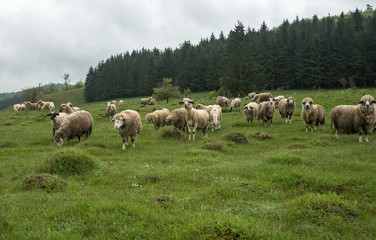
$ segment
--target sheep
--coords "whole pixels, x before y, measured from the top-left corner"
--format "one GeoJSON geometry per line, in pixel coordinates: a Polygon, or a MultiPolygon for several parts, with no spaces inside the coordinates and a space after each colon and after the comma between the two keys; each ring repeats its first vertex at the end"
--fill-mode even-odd
{"type": "Polygon", "coordinates": [[[186,119],[186,109],[184,108],[180,108],[173,110],[167,117],[165,123],[165,125],[169,126],[173,125],[172,126],[176,128],[180,131],[185,129],[187,124],[186,119]]]}
{"type": "Polygon", "coordinates": [[[13,107],[13,109],[17,112],[26,111],[26,106],[23,102],[22,104],[15,104],[13,107]]]}
{"type": "Polygon", "coordinates": [[[113,102],[107,102],[106,115],[106,116],[110,116],[111,117],[115,115],[117,111],[116,106],[113,102]]]}
{"type": "Polygon", "coordinates": [[[289,120],[290,124],[292,120],[292,118],[291,120],[293,114],[294,114],[296,107],[295,99],[292,97],[287,97],[289,98],[280,100],[279,105],[279,112],[283,121],[284,121],[286,124],[289,118],[289,120]]]}
{"type": "Polygon", "coordinates": [[[243,112],[244,116],[248,123],[250,120],[252,124],[252,122],[258,115],[259,108],[259,104],[258,104],[254,102],[250,102],[244,107],[244,111],[243,112]]]}
{"type": "Polygon", "coordinates": [[[184,108],[186,109],[186,118],[188,133],[188,141],[191,141],[191,133],[192,131],[193,139],[193,143],[195,140],[195,133],[196,129],[201,129],[203,132],[203,139],[207,138],[207,133],[209,121],[209,115],[207,111],[205,110],[197,110],[194,108],[192,108],[194,101],[193,101],[189,99],[183,99],[186,101],[180,102],[180,104],[184,104],[184,108]]]}
{"type": "Polygon", "coordinates": [[[69,115],[70,114],[74,113],[75,112],[71,106],[66,104],[61,104],[61,106],[59,110],[59,112],[63,112],[69,115]]]}
{"type": "Polygon", "coordinates": [[[251,99],[249,100],[252,102],[257,102],[259,98],[260,94],[255,94],[257,95],[253,95],[255,96],[251,99]]]}
{"type": "Polygon", "coordinates": [[[13,107],[14,111],[17,112],[18,112],[18,106],[19,108],[20,104],[14,104],[13,107]]]}
{"type": "Polygon", "coordinates": [[[155,112],[150,113],[145,116],[146,122],[147,124],[152,123],[154,124],[154,128],[157,130],[165,125],[165,122],[168,115],[170,115],[170,111],[166,108],[162,108],[162,109],[154,111],[155,112]]]}
{"type": "Polygon", "coordinates": [[[273,98],[269,98],[269,101],[260,102],[259,107],[258,119],[262,119],[264,124],[265,127],[267,123],[270,119],[270,126],[272,126],[272,121],[274,116],[275,110],[275,103],[273,98]]]}
{"type": "Polygon", "coordinates": [[[149,104],[149,101],[153,98],[151,97],[147,98],[141,98],[140,103],[144,106],[149,104]]]}
{"type": "Polygon", "coordinates": [[[246,101],[248,99],[252,100],[251,99],[255,97],[256,93],[255,92],[251,92],[253,93],[249,93],[246,97],[246,101]]]}
{"type": "Polygon", "coordinates": [[[218,96],[216,100],[216,102],[219,106],[223,107],[225,106],[229,106],[229,102],[228,98],[227,98],[223,96],[218,96]]]}
{"type": "Polygon", "coordinates": [[[124,101],[123,100],[119,100],[119,106],[123,106],[124,105],[124,101]]]}
{"type": "Polygon", "coordinates": [[[333,108],[330,113],[331,121],[331,133],[334,124],[335,132],[334,136],[338,139],[338,130],[344,133],[348,134],[352,134],[359,133],[359,142],[362,142],[362,132],[364,132],[365,137],[365,141],[368,142],[368,138],[367,135],[371,130],[374,125],[376,119],[375,116],[375,108],[374,104],[375,102],[374,98],[370,95],[364,95],[356,106],[348,105],[340,105],[333,108]]]}
{"type": "Polygon", "coordinates": [[[306,132],[308,132],[308,126],[311,126],[311,131],[316,130],[318,125],[321,124],[324,129],[325,123],[325,111],[324,107],[318,104],[314,104],[313,100],[311,98],[307,97],[302,100],[302,108],[301,117],[305,123],[306,127],[306,132]]]}
{"type": "Polygon", "coordinates": [[[122,146],[122,150],[125,150],[125,146],[128,145],[128,137],[130,137],[132,142],[132,147],[135,147],[135,141],[136,137],[140,134],[142,127],[141,119],[140,115],[137,111],[131,110],[125,110],[115,115],[114,114],[113,120],[112,118],[111,122],[115,122],[114,126],[122,140],[123,144],[122,146]]]}
{"type": "Polygon", "coordinates": [[[269,101],[270,98],[272,98],[272,94],[270,93],[261,93],[258,97],[257,101],[260,102],[269,101]]]}
{"type": "Polygon", "coordinates": [[[69,114],[63,113],[58,113],[52,112],[46,115],[49,116],[50,116],[51,121],[51,125],[53,133],[52,137],[53,135],[53,138],[55,134],[55,130],[60,128],[61,125],[64,120],[68,115],[69,114]]]}
{"type": "Polygon", "coordinates": [[[229,111],[232,112],[233,108],[236,107],[238,112],[239,111],[240,111],[241,100],[240,98],[236,98],[232,100],[229,108],[229,111]]]}
{"type": "Polygon", "coordinates": [[[221,125],[222,113],[221,107],[218,105],[214,105],[214,106],[210,112],[209,113],[209,121],[212,126],[212,131],[219,130],[220,130],[221,125]]]}
{"type": "Polygon", "coordinates": [[[38,110],[49,109],[50,111],[54,111],[55,107],[54,103],[51,101],[43,102],[45,101],[39,100],[38,103],[38,110]]]}
{"type": "Polygon", "coordinates": [[[60,127],[54,136],[54,141],[57,145],[61,147],[63,144],[65,139],[69,140],[75,138],[76,136],[80,142],[80,140],[81,136],[85,136],[85,138],[89,138],[91,134],[93,126],[93,119],[90,113],[86,111],[82,110],[83,111],[78,111],[68,115],[62,123],[60,127]]]}
{"type": "Polygon", "coordinates": [[[221,107],[218,105],[206,105],[208,106],[201,104],[196,104],[195,109],[199,110],[200,109],[206,110],[209,114],[211,110],[215,107],[221,107]]]}
{"type": "Polygon", "coordinates": [[[155,99],[151,98],[148,103],[148,105],[154,105],[155,103],[155,99]]]}
{"type": "MultiPolygon", "coordinates": [[[[78,107],[74,107],[71,102],[67,102],[66,105],[70,106],[73,110],[74,111],[79,111],[82,110],[78,107]]],[[[64,104],[61,104],[62,107],[64,104]]]]}
{"type": "Polygon", "coordinates": [[[32,103],[29,101],[23,103],[27,106],[29,106],[27,107],[31,110],[38,110],[38,103],[32,103]]]}
{"type": "Polygon", "coordinates": [[[116,100],[113,100],[110,102],[116,106],[117,102],[116,100]]]}
{"type": "Polygon", "coordinates": [[[276,108],[280,107],[279,106],[279,102],[283,99],[286,98],[282,95],[278,95],[280,96],[274,97],[276,108]]]}

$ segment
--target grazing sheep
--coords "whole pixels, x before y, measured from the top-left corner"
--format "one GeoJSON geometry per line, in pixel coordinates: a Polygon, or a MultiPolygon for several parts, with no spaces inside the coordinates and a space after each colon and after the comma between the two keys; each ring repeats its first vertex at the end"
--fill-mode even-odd
{"type": "Polygon", "coordinates": [[[220,130],[221,125],[222,113],[221,107],[218,105],[212,105],[214,106],[210,112],[209,113],[209,121],[212,126],[212,131],[217,130],[215,131],[220,130]]]}
{"type": "Polygon", "coordinates": [[[257,102],[259,98],[260,94],[255,94],[257,95],[253,95],[255,96],[251,99],[249,100],[252,102],[257,102]]]}
{"type": "Polygon", "coordinates": [[[64,120],[68,115],[69,114],[63,113],[58,113],[52,112],[46,115],[49,116],[50,116],[51,121],[51,125],[53,133],[53,138],[55,134],[55,130],[60,128],[61,125],[64,120]]]}
{"type": "Polygon", "coordinates": [[[128,145],[128,137],[130,137],[132,142],[132,147],[135,147],[135,141],[136,137],[140,134],[142,127],[142,125],[140,115],[137,111],[131,110],[125,110],[115,115],[114,114],[113,120],[112,118],[111,122],[115,122],[114,126],[122,140],[123,144],[122,146],[122,150],[124,150],[126,145],[128,145]]]}
{"type": "Polygon", "coordinates": [[[80,140],[81,136],[85,136],[85,138],[91,137],[90,136],[92,131],[93,123],[93,119],[90,113],[86,111],[82,110],[68,115],[62,123],[60,127],[54,136],[54,141],[58,146],[62,146],[64,142],[65,139],[69,140],[75,138],[76,136],[80,142],[80,140]]]}
{"type": "Polygon", "coordinates": [[[287,124],[288,118],[291,124],[292,119],[291,119],[293,114],[294,114],[296,107],[295,99],[292,97],[287,97],[289,98],[280,100],[279,105],[279,112],[283,121],[287,124]]]}
{"type": "Polygon", "coordinates": [[[248,123],[250,120],[252,124],[252,121],[258,116],[259,106],[258,104],[254,102],[250,102],[244,107],[244,111],[243,112],[244,116],[248,123]]]}
{"type": "Polygon", "coordinates": [[[61,106],[59,110],[59,112],[63,112],[69,115],[70,114],[74,113],[75,112],[71,106],[66,104],[61,104],[61,106]]]}
{"type": "Polygon", "coordinates": [[[275,104],[273,98],[269,98],[269,101],[262,102],[259,104],[259,108],[258,119],[262,119],[264,124],[265,127],[267,123],[269,120],[270,122],[270,126],[272,126],[272,121],[274,116],[275,110],[275,104]]]}
{"type": "Polygon", "coordinates": [[[154,111],[155,112],[150,113],[145,116],[146,122],[148,124],[152,123],[154,124],[154,128],[157,130],[165,125],[165,122],[168,115],[170,115],[170,111],[166,108],[162,108],[162,109],[154,111]]]}
{"type": "Polygon", "coordinates": [[[115,115],[117,111],[116,106],[113,102],[107,102],[106,115],[106,116],[110,116],[111,117],[115,115]]]}
{"type": "Polygon", "coordinates": [[[23,103],[27,106],[29,106],[27,107],[31,110],[38,110],[38,103],[32,103],[29,101],[23,103]]]}
{"type": "Polygon", "coordinates": [[[26,111],[26,106],[23,102],[23,104],[15,104],[13,107],[13,109],[17,112],[26,111]]]}
{"type": "Polygon", "coordinates": [[[223,96],[218,96],[216,100],[216,103],[220,106],[222,107],[229,106],[229,102],[228,98],[227,98],[223,96]]]}
{"type": "MultiPolygon", "coordinates": [[[[78,107],[74,107],[71,102],[67,102],[66,105],[70,106],[73,110],[75,113],[75,111],[79,111],[82,110],[78,107]]],[[[62,107],[64,104],[61,104],[62,107]]]]}
{"type": "Polygon", "coordinates": [[[119,106],[123,106],[124,105],[124,101],[123,100],[119,100],[119,106]]]}
{"type": "Polygon", "coordinates": [[[251,99],[255,97],[256,93],[255,92],[251,92],[253,93],[249,93],[246,97],[246,101],[248,99],[252,100],[251,99]]]}
{"type": "Polygon", "coordinates": [[[155,103],[155,99],[151,98],[149,102],[148,101],[148,105],[154,105],[155,103]]]}
{"type": "Polygon", "coordinates": [[[18,112],[18,106],[19,108],[20,104],[14,104],[13,107],[14,111],[17,112],[18,112]]]}
{"type": "Polygon", "coordinates": [[[206,105],[208,106],[201,104],[197,104],[195,107],[195,109],[200,110],[198,109],[206,110],[209,114],[211,110],[215,107],[221,107],[218,105],[206,105]]]}
{"type": "Polygon", "coordinates": [[[333,108],[330,113],[331,121],[331,131],[334,124],[335,132],[334,136],[338,139],[338,130],[344,133],[348,134],[352,134],[359,133],[359,142],[362,142],[362,133],[364,132],[365,137],[365,141],[368,142],[368,138],[367,135],[371,130],[375,123],[375,108],[374,104],[375,102],[374,98],[370,95],[364,95],[356,106],[348,105],[340,105],[333,108]]]}
{"type": "Polygon", "coordinates": [[[180,131],[185,129],[187,124],[186,119],[186,109],[184,108],[180,108],[172,111],[171,112],[167,117],[164,125],[171,126],[171,125],[180,131]]]}
{"type": "Polygon", "coordinates": [[[54,103],[51,101],[45,102],[41,100],[39,100],[38,103],[38,110],[49,109],[50,111],[54,111],[55,107],[54,103]]]}
{"type": "Polygon", "coordinates": [[[140,102],[143,106],[148,105],[150,101],[152,98],[153,97],[148,97],[150,98],[141,98],[140,102]]]}
{"type": "Polygon", "coordinates": [[[269,101],[270,98],[272,98],[272,94],[270,93],[261,93],[258,97],[257,101],[260,102],[269,101]]]}
{"type": "Polygon", "coordinates": [[[116,100],[113,100],[110,102],[116,106],[117,102],[116,100]]]}
{"type": "Polygon", "coordinates": [[[186,101],[180,102],[180,104],[184,104],[184,108],[186,109],[186,118],[188,133],[188,141],[192,140],[191,139],[191,133],[192,131],[193,139],[193,143],[195,140],[195,135],[196,129],[201,129],[203,132],[203,139],[207,138],[207,133],[209,121],[209,115],[207,111],[205,110],[196,110],[196,109],[192,107],[194,103],[195,102],[189,99],[183,99],[186,101]]]}
{"type": "Polygon", "coordinates": [[[240,111],[241,100],[240,98],[236,98],[232,100],[229,108],[229,111],[232,112],[233,108],[234,108],[236,107],[238,112],[239,111],[240,111]]]}
{"type": "Polygon", "coordinates": [[[311,131],[316,130],[318,125],[321,124],[324,129],[325,123],[325,111],[324,107],[318,104],[314,104],[313,100],[311,98],[307,97],[302,100],[302,108],[301,117],[304,121],[306,126],[306,133],[308,130],[308,126],[311,126],[311,131]]]}

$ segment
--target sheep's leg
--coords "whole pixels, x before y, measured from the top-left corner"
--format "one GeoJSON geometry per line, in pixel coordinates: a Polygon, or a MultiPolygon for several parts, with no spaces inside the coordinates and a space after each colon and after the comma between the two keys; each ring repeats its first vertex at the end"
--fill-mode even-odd
{"type": "Polygon", "coordinates": [[[53,128],[53,138],[55,134],[55,128],[53,128]]]}
{"type": "Polygon", "coordinates": [[[193,137],[193,142],[195,142],[195,135],[196,129],[194,126],[192,131],[193,137]]]}
{"type": "Polygon", "coordinates": [[[360,131],[359,136],[359,142],[362,142],[362,133],[360,131]]]}
{"type": "MultiPolygon", "coordinates": [[[[188,135],[188,140],[190,143],[191,139],[191,129],[189,125],[187,125],[188,135]]],[[[194,141],[194,140],[193,139],[193,141],[194,141]]]]}
{"type": "Polygon", "coordinates": [[[131,139],[132,143],[132,147],[135,147],[135,138],[132,137],[131,139]]]}
{"type": "Polygon", "coordinates": [[[123,144],[122,145],[122,150],[125,150],[125,145],[126,139],[124,137],[122,140],[123,144]]]}
{"type": "Polygon", "coordinates": [[[308,132],[308,124],[306,124],[306,128],[305,132],[308,132]]]}
{"type": "Polygon", "coordinates": [[[337,140],[339,138],[338,135],[338,130],[336,128],[334,136],[337,140]]]}

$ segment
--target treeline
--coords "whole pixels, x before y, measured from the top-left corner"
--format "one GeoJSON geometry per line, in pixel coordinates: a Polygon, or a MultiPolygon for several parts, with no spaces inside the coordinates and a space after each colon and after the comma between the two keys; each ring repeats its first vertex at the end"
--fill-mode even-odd
{"type": "Polygon", "coordinates": [[[96,101],[119,97],[127,97],[151,95],[154,87],[159,87],[163,78],[173,78],[173,84],[178,86],[183,90],[188,88],[192,91],[208,91],[220,89],[228,95],[242,95],[252,91],[258,91],[266,89],[299,89],[353,87],[368,87],[376,85],[376,12],[367,4],[367,10],[361,11],[357,9],[346,14],[342,13],[338,16],[330,16],[319,19],[316,15],[309,19],[301,19],[297,18],[291,22],[286,20],[277,28],[269,29],[264,22],[258,30],[247,28],[240,22],[230,32],[226,38],[222,32],[217,38],[213,34],[208,38],[202,39],[198,44],[193,46],[188,40],[175,49],[167,48],[165,50],[149,49],[136,50],[112,56],[105,61],[100,61],[95,68],[90,67],[85,82],[84,98],[88,101],[96,101]]]}

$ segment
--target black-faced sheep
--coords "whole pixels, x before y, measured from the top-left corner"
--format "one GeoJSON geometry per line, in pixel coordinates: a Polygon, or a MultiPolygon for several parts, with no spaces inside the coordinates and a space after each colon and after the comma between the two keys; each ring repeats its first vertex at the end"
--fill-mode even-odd
{"type": "Polygon", "coordinates": [[[157,110],[155,111],[146,115],[145,118],[147,124],[153,123],[154,124],[154,128],[157,130],[165,125],[166,118],[170,115],[170,111],[166,108],[161,108],[163,109],[157,110]]]}
{"type": "Polygon", "coordinates": [[[221,125],[222,113],[221,107],[218,105],[212,105],[214,106],[209,113],[209,122],[211,123],[212,127],[212,131],[217,130],[215,131],[220,130],[221,125]]]}
{"type": "Polygon", "coordinates": [[[365,141],[368,142],[368,138],[367,135],[371,130],[374,125],[375,121],[375,108],[374,104],[375,102],[374,98],[370,95],[364,95],[356,106],[348,105],[340,105],[333,108],[330,113],[331,121],[331,131],[334,124],[335,132],[334,136],[338,139],[338,131],[348,134],[359,134],[359,142],[362,142],[362,133],[364,132],[365,137],[365,141]]]}
{"type": "Polygon", "coordinates": [[[55,134],[55,130],[59,129],[62,123],[68,115],[65,113],[58,113],[52,112],[46,115],[49,116],[50,116],[51,121],[51,125],[53,133],[52,137],[53,135],[53,138],[55,134]]]}
{"type": "Polygon", "coordinates": [[[184,104],[184,108],[186,109],[186,117],[188,133],[188,141],[192,140],[191,139],[191,133],[192,131],[193,139],[193,143],[195,140],[195,135],[196,129],[201,129],[203,133],[203,139],[207,138],[207,133],[209,121],[209,115],[207,111],[205,110],[197,110],[193,107],[194,101],[193,101],[189,99],[183,99],[186,101],[180,102],[180,104],[184,104]]]}
{"type": "Polygon", "coordinates": [[[55,107],[55,104],[51,101],[43,102],[45,101],[39,100],[38,103],[38,110],[49,109],[50,111],[54,111],[55,107]]]}
{"type": "Polygon", "coordinates": [[[253,93],[249,93],[246,97],[246,101],[248,99],[250,99],[251,101],[252,97],[253,99],[256,94],[255,92],[251,92],[253,93]]]}
{"type": "Polygon", "coordinates": [[[316,131],[318,125],[321,124],[324,129],[325,123],[325,111],[324,107],[318,104],[314,104],[313,100],[311,98],[307,97],[302,100],[302,108],[301,117],[305,123],[306,127],[306,132],[308,131],[308,127],[311,126],[311,127],[312,132],[315,128],[316,131]]]}
{"type": "Polygon", "coordinates": [[[258,102],[262,102],[269,101],[270,98],[272,98],[272,94],[270,93],[260,93],[257,100],[258,102]]]}
{"type": "Polygon", "coordinates": [[[167,126],[171,126],[171,125],[180,131],[185,129],[187,124],[186,119],[186,109],[184,108],[180,108],[172,111],[171,112],[167,117],[165,123],[167,126]]]}
{"type": "Polygon", "coordinates": [[[62,123],[60,127],[54,136],[54,140],[55,142],[58,146],[62,146],[64,142],[65,139],[69,140],[74,138],[77,137],[79,141],[82,136],[86,136],[84,137],[87,138],[91,135],[93,124],[93,119],[90,113],[86,111],[78,111],[68,115],[62,123]]]}
{"type": "Polygon", "coordinates": [[[113,102],[107,102],[106,115],[106,116],[110,116],[111,117],[115,115],[117,111],[116,106],[113,102]]]}
{"type": "Polygon", "coordinates": [[[270,122],[270,126],[272,126],[272,121],[274,116],[275,110],[275,103],[273,99],[274,98],[269,98],[269,101],[265,101],[260,103],[259,105],[259,109],[258,118],[262,120],[264,124],[265,127],[267,123],[269,120],[270,122]]]}
{"type": "Polygon", "coordinates": [[[232,100],[229,108],[229,111],[232,112],[232,110],[236,107],[238,112],[239,111],[240,111],[241,100],[240,98],[236,98],[232,100]]]}
{"type": "Polygon", "coordinates": [[[38,103],[32,103],[29,101],[23,103],[31,110],[38,110],[38,103]]]}
{"type": "Polygon", "coordinates": [[[287,123],[288,119],[291,124],[292,119],[291,119],[293,114],[294,114],[296,107],[295,99],[292,97],[287,97],[289,98],[280,100],[279,105],[279,112],[283,121],[286,123],[287,123]]]}
{"type": "Polygon", "coordinates": [[[222,107],[229,106],[229,102],[230,103],[227,97],[222,96],[218,96],[216,100],[216,104],[217,104],[222,107]]]}
{"type": "Polygon", "coordinates": [[[141,119],[139,114],[137,111],[131,110],[125,110],[115,115],[114,115],[113,119],[110,121],[115,122],[114,126],[122,140],[123,143],[122,148],[124,150],[126,145],[128,145],[128,139],[130,136],[132,143],[132,147],[135,147],[135,143],[136,137],[140,134],[142,127],[141,119]]]}
{"type": "Polygon", "coordinates": [[[248,123],[250,120],[252,124],[252,121],[258,116],[259,106],[258,104],[254,102],[250,102],[244,107],[244,111],[243,112],[244,116],[248,123]]]}

